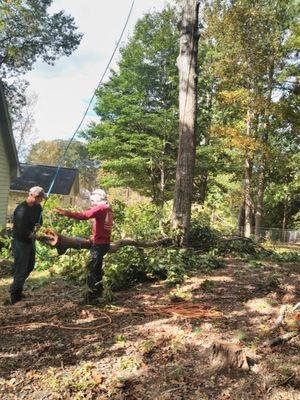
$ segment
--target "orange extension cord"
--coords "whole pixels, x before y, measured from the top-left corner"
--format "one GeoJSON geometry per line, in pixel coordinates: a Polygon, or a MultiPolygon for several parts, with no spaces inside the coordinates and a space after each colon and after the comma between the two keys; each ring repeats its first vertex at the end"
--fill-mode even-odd
{"type": "MultiPolygon", "coordinates": [[[[76,325],[69,326],[47,322],[35,322],[20,324],[1,326],[0,329],[1,330],[17,328],[32,327],[42,327],[46,326],[51,327],[58,329],[71,330],[94,330],[102,328],[111,324],[112,321],[110,317],[106,314],[102,312],[99,313],[103,315],[102,319],[103,318],[107,318],[107,322],[94,326],[74,326],[76,325]]],[[[98,320],[100,319],[99,317],[98,320]]]]}
{"type": "MultiPolygon", "coordinates": [[[[182,302],[175,305],[170,306],[154,307],[148,311],[144,310],[132,309],[121,313],[126,314],[132,314],[155,315],[171,315],[180,317],[185,318],[193,318],[214,317],[223,315],[221,312],[205,309],[200,305],[193,303],[188,303],[182,302]]],[[[42,327],[46,326],[51,327],[58,329],[69,330],[96,330],[104,327],[110,325],[112,321],[109,315],[108,315],[103,312],[99,313],[108,321],[101,324],[93,326],[74,326],[76,325],[68,326],[49,322],[34,322],[22,324],[8,325],[0,327],[0,330],[29,327],[42,327]]]]}

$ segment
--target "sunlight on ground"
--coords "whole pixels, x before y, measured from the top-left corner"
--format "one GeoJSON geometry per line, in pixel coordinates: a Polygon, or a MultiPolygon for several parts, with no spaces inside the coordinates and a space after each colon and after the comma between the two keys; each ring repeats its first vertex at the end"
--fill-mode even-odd
{"type": "Polygon", "coordinates": [[[245,304],[246,309],[251,312],[255,312],[261,314],[268,314],[274,312],[276,309],[278,312],[278,307],[274,307],[271,303],[270,305],[270,300],[271,299],[263,297],[265,298],[255,298],[248,301],[245,304]]]}
{"type": "MultiPolygon", "coordinates": [[[[49,282],[50,277],[50,273],[49,272],[45,270],[46,271],[33,271],[30,275],[25,284],[24,288],[25,292],[27,290],[35,290],[49,282]]],[[[0,302],[4,300],[8,293],[9,287],[11,285],[13,277],[11,276],[7,276],[0,279],[0,302]]]]}

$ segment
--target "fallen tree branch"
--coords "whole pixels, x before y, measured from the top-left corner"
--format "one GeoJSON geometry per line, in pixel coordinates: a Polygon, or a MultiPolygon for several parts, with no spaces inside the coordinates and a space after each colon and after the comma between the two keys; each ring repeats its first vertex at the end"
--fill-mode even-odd
{"type": "MultiPolygon", "coordinates": [[[[61,235],[49,229],[46,230],[44,235],[36,236],[36,239],[51,247],[56,248],[59,255],[64,254],[68,248],[81,249],[89,249],[92,244],[90,239],[82,238],[76,237],[78,238],[69,237],[61,235]]],[[[125,237],[111,243],[110,248],[110,253],[116,253],[121,247],[128,246],[133,246],[139,248],[155,248],[174,245],[178,248],[178,244],[172,238],[166,237],[154,240],[139,240],[125,237]]],[[[232,237],[220,237],[220,242],[238,241],[238,240],[250,243],[254,246],[258,247],[265,252],[269,254],[273,253],[262,246],[248,238],[237,236],[232,237]]],[[[193,245],[192,249],[197,250],[193,245]]]]}
{"type": "Polygon", "coordinates": [[[279,336],[273,339],[268,340],[262,344],[262,347],[273,347],[287,342],[298,335],[299,335],[300,331],[292,331],[279,336]]]}
{"type": "Polygon", "coordinates": [[[142,240],[136,240],[131,238],[127,238],[121,239],[111,243],[110,248],[110,253],[113,253],[119,250],[119,248],[126,246],[133,246],[142,248],[161,247],[171,245],[174,241],[170,238],[166,237],[161,239],[155,240],[148,240],[150,241],[142,240]]]}
{"type": "Polygon", "coordinates": [[[294,373],[291,375],[283,381],[282,381],[270,386],[267,391],[267,393],[269,393],[275,388],[280,386],[284,386],[287,383],[296,376],[295,375],[294,373]]]}
{"type": "Polygon", "coordinates": [[[221,236],[220,241],[224,242],[237,241],[242,241],[250,243],[254,246],[260,248],[260,249],[268,254],[273,254],[273,252],[272,251],[267,249],[258,243],[249,238],[241,236],[235,235],[234,236],[228,237],[222,237],[221,236]]]}
{"type": "MultiPolygon", "coordinates": [[[[70,248],[78,249],[78,250],[91,248],[92,243],[91,243],[90,239],[82,238],[76,237],[78,238],[69,237],[61,235],[51,230],[46,230],[44,235],[36,236],[36,239],[49,246],[53,248],[56,248],[59,255],[63,254],[70,248]]],[[[130,238],[123,238],[111,243],[109,252],[114,253],[118,251],[121,247],[128,246],[132,246],[140,248],[154,248],[166,246],[173,244],[173,240],[167,237],[159,239],[155,240],[137,240],[130,238]]]]}
{"type": "Polygon", "coordinates": [[[293,308],[292,310],[293,312],[299,310],[300,310],[300,302],[298,302],[293,308]]]}

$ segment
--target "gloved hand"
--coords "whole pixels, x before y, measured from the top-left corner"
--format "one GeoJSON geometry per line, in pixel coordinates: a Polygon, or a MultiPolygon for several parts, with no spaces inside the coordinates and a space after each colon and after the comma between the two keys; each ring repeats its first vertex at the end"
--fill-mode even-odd
{"type": "Polygon", "coordinates": [[[35,224],[34,228],[34,232],[36,232],[41,228],[41,224],[37,223],[38,224],[35,224]]]}
{"type": "Polygon", "coordinates": [[[56,207],[55,209],[54,207],[54,212],[55,212],[61,215],[65,215],[65,211],[58,207],[56,207]]]}

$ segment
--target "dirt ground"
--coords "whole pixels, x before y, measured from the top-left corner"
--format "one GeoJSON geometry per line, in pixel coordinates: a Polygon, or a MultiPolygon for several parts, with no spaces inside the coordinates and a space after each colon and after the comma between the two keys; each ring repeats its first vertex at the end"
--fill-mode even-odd
{"type": "MultiPolygon", "coordinates": [[[[262,348],[262,342],[284,332],[284,328],[275,332],[270,329],[277,317],[282,304],[287,304],[290,310],[300,299],[300,265],[227,259],[225,268],[216,270],[206,275],[194,273],[178,288],[168,288],[162,283],[141,284],[129,290],[115,293],[113,302],[103,308],[82,305],[78,288],[63,280],[51,277],[45,273],[34,272],[28,281],[25,300],[13,306],[0,306],[0,396],[2,400],[18,399],[35,400],[47,399],[148,400],[245,400],[252,399],[300,400],[300,335],[280,346],[262,348]],[[215,368],[210,359],[212,343],[221,343],[239,344],[251,361],[251,369],[246,371],[232,368],[215,368]],[[63,329],[67,327],[92,327],[97,325],[101,326],[95,329],[63,329]],[[175,310],[179,306],[188,313],[175,310]]],[[[2,277],[0,281],[0,300],[2,304],[7,292],[11,277],[2,277]]]]}

